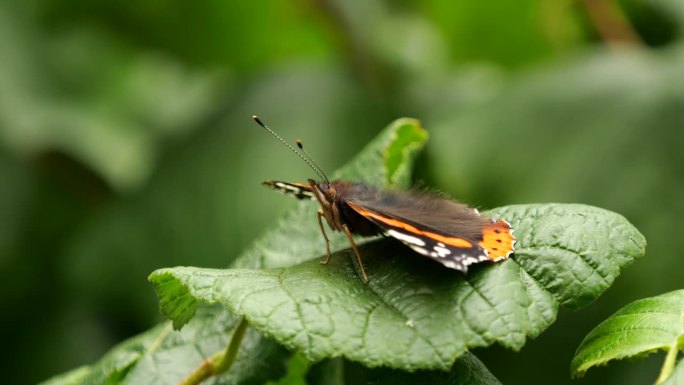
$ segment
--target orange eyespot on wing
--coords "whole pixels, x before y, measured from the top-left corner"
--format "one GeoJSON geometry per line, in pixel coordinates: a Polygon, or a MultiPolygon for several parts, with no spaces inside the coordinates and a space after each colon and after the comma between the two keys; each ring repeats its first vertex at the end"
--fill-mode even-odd
{"type": "Polygon", "coordinates": [[[493,261],[497,261],[506,259],[513,253],[516,240],[513,234],[513,230],[508,222],[504,220],[499,220],[486,226],[483,230],[482,240],[478,244],[487,251],[488,258],[493,261]]]}

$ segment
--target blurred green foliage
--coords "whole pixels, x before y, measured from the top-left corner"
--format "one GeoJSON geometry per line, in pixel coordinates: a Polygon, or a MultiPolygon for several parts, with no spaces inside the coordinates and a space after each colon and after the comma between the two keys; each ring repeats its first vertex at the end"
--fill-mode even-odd
{"type": "MultiPolygon", "coordinates": [[[[517,202],[579,202],[604,207],[627,216],[649,241],[647,256],[631,267],[601,299],[579,313],[562,312],[556,324],[518,353],[495,348],[474,352],[502,383],[570,383],[568,367],[577,344],[596,324],[632,300],[682,288],[683,259],[677,225],[684,213],[684,47],[680,39],[684,22],[684,3],[678,0],[573,1],[362,1],[302,0],[298,1],[116,2],[9,0],[0,3],[0,298],[5,383],[32,383],[99,358],[110,346],[153,325],[160,318],[154,293],[145,277],[156,268],[177,265],[224,267],[292,202],[258,186],[263,179],[305,180],[312,172],[252,124],[248,116],[258,113],[289,140],[300,136],[323,169],[335,169],[396,116],[418,117],[432,136],[418,169],[419,179],[466,202],[486,208],[517,202]],[[598,13],[590,4],[604,4],[610,12],[598,13]]],[[[573,384],[638,384],[653,381],[660,359],[643,363],[599,368],[573,384]]]]}

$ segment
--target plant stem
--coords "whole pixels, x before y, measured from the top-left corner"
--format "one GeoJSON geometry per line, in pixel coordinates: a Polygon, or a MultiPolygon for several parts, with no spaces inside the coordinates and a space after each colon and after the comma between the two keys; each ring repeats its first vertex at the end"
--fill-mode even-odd
{"type": "Polygon", "coordinates": [[[624,12],[616,0],[584,0],[583,2],[589,16],[602,39],[610,46],[615,46],[621,44],[641,45],[642,41],[639,35],[633,28],[624,12]]]}
{"type": "Polygon", "coordinates": [[[672,372],[674,368],[676,360],[679,350],[678,344],[675,340],[675,342],[668,351],[666,358],[661,369],[660,375],[656,381],[656,385],[663,383],[669,376],[672,372]]]}
{"type": "Polygon", "coordinates": [[[196,369],[180,382],[180,385],[197,385],[211,377],[222,373],[230,369],[235,360],[248,325],[246,320],[243,316],[234,331],[230,341],[225,351],[219,352],[204,360],[196,369]]]}

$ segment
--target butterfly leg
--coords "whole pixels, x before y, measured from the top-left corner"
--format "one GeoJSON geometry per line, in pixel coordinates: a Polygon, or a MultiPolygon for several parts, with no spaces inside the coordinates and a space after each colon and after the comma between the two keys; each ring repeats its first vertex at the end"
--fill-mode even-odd
{"type": "Polygon", "coordinates": [[[353,238],[349,229],[346,224],[343,224],[342,226],[356,256],[361,273],[363,282],[368,284],[369,280],[368,277],[365,271],[361,257],[361,256],[353,240],[353,238]]]}
{"type": "Polygon", "coordinates": [[[329,244],[330,242],[326,234],[323,223],[321,218],[324,217],[324,213],[320,208],[317,213],[318,215],[317,217],[321,232],[324,238],[325,239],[327,256],[325,260],[321,261],[321,264],[327,264],[330,262],[331,258],[330,246],[329,244]]]}

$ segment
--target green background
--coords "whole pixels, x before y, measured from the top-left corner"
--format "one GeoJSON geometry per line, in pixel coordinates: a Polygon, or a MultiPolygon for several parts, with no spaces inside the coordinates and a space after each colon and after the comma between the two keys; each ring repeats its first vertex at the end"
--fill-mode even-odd
{"type": "Polygon", "coordinates": [[[3,383],[33,383],[74,367],[94,362],[114,344],[161,321],[156,296],[146,278],[155,268],[179,265],[223,267],[294,202],[259,186],[262,179],[303,180],[312,176],[310,169],[250,121],[255,112],[290,141],[300,137],[323,169],[335,170],[395,117],[418,117],[431,136],[426,150],[419,159],[416,180],[483,209],[516,203],[579,202],[619,212],[637,226],[649,242],[646,257],[629,267],[601,299],[577,312],[562,310],[555,325],[516,353],[495,346],[474,352],[503,383],[643,384],[654,381],[663,355],[655,355],[640,363],[620,363],[592,370],[582,379],[570,381],[569,364],[580,341],[596,324],[632,300],[682,288],[684,264],[679,225],[684,210],[684,45],[681,41],[684,6],[679,0],[636,1],[499,0],[488,2],[439,0],[419,1],[154,1],[8,0],[0,3],[0,290],[3,383]]]}

